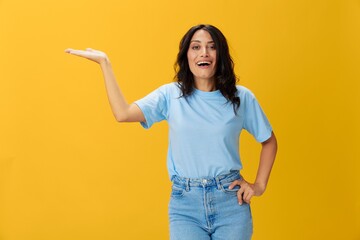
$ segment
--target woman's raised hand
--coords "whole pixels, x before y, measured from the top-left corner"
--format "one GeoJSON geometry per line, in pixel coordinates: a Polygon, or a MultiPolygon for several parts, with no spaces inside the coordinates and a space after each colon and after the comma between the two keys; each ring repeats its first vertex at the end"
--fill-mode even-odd
{"type": "Polygon", "coordinates": [[[99,64],[101,64],[109,61],[108,57],[107,56],[104,52],[97,50],[89,48],[88,48],[85,50],[77,50],[69,48],[64,51],[67,53],[85,58],[95,62],[99,64]]]}

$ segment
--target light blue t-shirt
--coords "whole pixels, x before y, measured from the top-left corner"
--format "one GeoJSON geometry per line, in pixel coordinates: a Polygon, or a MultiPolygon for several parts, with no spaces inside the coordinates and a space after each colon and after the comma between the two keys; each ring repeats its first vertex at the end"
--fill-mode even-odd
{"type": "Polygon", "coordinates": [[[238,92],[240,99],[240,107],[235,115],[232,104],[226,100],[219,90],[208,92],[201,91],[197,89],[188,97],[181,97],[181,91],[177,83],[170,83],[162,86],[152,92],[143,98],[135,102],[143,112],[146,122],[140,123],[144,128],[148,129],[155,123],[164,120],[168,120],[169,130],[169,142],[167,158],[167,165],[170,178],[174,175],[190,178],[214,177],[220,175],[228,173],[232,170],[239,170],[243,167],[240,160],[239,147],[239,138],[242,129],[246,129],[259,142],[265,141],[271,136],[272,128],[268,120],[257,101],[253,93],[243,86],[237,86],[238,92]]]}

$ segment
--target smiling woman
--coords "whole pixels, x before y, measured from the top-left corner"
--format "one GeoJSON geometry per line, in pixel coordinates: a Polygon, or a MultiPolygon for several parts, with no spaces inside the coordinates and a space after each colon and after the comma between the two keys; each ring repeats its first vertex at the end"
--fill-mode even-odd
{"type": "Polygon", "coordinates": [[[252,218],[249,204],[252,197],[262,195],[266,187],[277,150],[277,142],[271,126],[254,95],[249,89],[236,84],[233,61],[230,56],[226,40],[220,30],[210,25],[199,25],[190,29],[181,40],[176,63],[176,82],[163,85],[143,98],[131,104],[127,103],[117,84],[110,62],[106,54],[98,50],[88,49],[86,51],[67,49],[67,53],[83,57],[99,63],[103,72],[108,98],[115,117],[119,122],[140,122],[144,128],[149,128],[155,123],[166,119],[170,128],[167,162],[169,176],[173,184],[169,207],[170,233],[172,240],[214,239],[243,240],[252,239],[252,218]],[[247,129],[262,146],[259,168],[255,183],[249,183],[239,174],[242,167],[239,151],[239,139],[242,129],[247,129]]]}
{"type": "Polygon", "coordinates": [[[204,30],[199,30],[193,35],[187,54],[188,61],[190,69],[193,74],[195,82],[194,83],[196,88],[202,90],[207,91],[211,91],[215,90],[214,82],[215,82],[216,65],[216,61],[217,57],[216,54],[216,50],[214,42],[212,38],[208,32],[204,30]]]}
{"type": "Polygon", "coordinates": [[[234,68],[234,64],[230,55],[226,38],[219,29],[211,25],[197,25],[190,29],[183,38],[180,43],[179,51],[175,68],[177,72],[176,79],[180,84],[183,96],[190,95],[195,87],[201,90],[210,91],[218,89],[226,99],[232,102],[235,112],[240,104],[240,100],[238,96],[236,96],[236,77],[233,68],[234,68]]]}

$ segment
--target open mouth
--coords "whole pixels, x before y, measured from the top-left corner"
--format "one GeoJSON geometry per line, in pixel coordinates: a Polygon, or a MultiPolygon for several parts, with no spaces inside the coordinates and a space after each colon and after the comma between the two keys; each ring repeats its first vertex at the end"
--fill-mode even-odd
{"type": "Polygon", "coordinates": [[[209,66],[211,63],[212,62],[202,61],[200,62],[198,62],[197,65],[201,67],[209,66]]]}

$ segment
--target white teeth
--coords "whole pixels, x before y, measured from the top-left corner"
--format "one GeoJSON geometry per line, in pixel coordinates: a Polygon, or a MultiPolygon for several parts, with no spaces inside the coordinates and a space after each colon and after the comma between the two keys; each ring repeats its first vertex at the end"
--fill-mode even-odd
{"type": "Polygon", "coordinates": [[[200,66],[201,65],[210,65],[211,63],[212,62],[200,61],[202,62],[199,62],[196,64],[200,66]]]}

